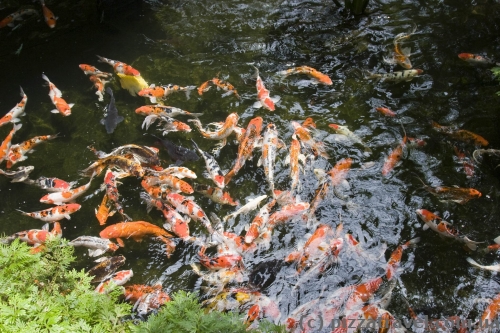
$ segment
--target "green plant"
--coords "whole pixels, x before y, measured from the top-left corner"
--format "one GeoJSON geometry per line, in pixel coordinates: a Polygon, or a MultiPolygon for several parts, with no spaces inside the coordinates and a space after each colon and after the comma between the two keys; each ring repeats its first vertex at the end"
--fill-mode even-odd
{"type": "MultiPolygon", "coordinates": [[[[491,70],[493,74],[499,82],[500,80],[500,67],[493,67],[491,70]]],[[[499,90],[496,94],[500,96],[500,92],[499,90]]]]}
{"type": "Polygon", "coordinates": [[[121,293],[118,289],[106,295],[96,293],[90,283],[91,278],[83,271],[69,270],[69,266],[73,261],[73,247],[68,245],[65,239],[57,239],[46,243],[46,250],[38,254],[30,254],[30,247],[16,240],[10,245],[0,245],[0,332],[130,332],[130,324],[121,320],[126,316],[130,314],[131,306],[117,301],[121,293]]]}

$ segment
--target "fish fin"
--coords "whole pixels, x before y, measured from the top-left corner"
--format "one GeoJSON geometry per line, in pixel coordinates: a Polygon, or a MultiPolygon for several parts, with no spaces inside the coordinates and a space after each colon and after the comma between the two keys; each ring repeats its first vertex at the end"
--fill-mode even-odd
{"type": "Polygon", "coordinates": [[[103,125],[105,125],[105,119],[104,118],[100,120],[100,124],[103,125]]]}
{"type": "Polygon", "coordinates": [[[169,223],[164,223],[163,225],[164,229],[170,232],[172,231],[171,224],[169,223]]]}
{"type": "Polygon", "coordinates": [[[473,266],[475,266],[479,268],[483,268],[483,266],[479,264],[471,258],[469,256],[468,258],[467,256],[466,261],[473,266]]]}
{"type": "Polygon", "coordinates": [[[117,116],[116,121],[117,124],[123,121],[124,119],[125,118],[121,116],[117,116]]]}
{"type": "Polygon", "coordinates": [[[263,106],[261,102],[262,101],[256,101],[255,103],[254,101],[253,108],[261,108],[263,106]]]}
{"type": "Polygon", "coordinates": [[[157,101],[156,97],[149,97],[152,104],[153,103],[157,103],[157,101]]]}
{"type": "Polygon", "coordinates": [[[60,112],[56,109],[54,109],[49,112],[53,113],[58,113],[60,112]]]}
{"type": "Polygon", "coordinates": [[[16,123],[20,121],[20,119],[18,118],[15,118],[11,119],[12,124],[13,123],[16,123]]]}
{"type": "Polygon", "coordinates": [[[65,214],[64,217],[69,220],[71,219],[69,214],[65,214]]]}
{"type": "Polygon", "coordinates": [[[260,157],[257,163],[257,166],[260,167],[263,163],[263,159],[264,158],[260,157]]]}
{"type": "Polygon", "coordinates": [[[108,257],[102,257],[100,258],[99,258],[95,260],[94,261],[94,262],[99,263],[104,261],[108,259],[108,257]]]}
{"type": "Polygon", "coordinates": [[[401,51],[405,56],[410,56],[411,54],[411,48],[409,47],[405,47],[407,48],[402,48],[401,51]]]}
{"type": "Polygon", "coordinates": [[[429,226],[426,224],[425,223],[422,227],[423,230],[425,230],[429,229],[429,226]]]}
{"type": "Polygon", "coordinates": [[[96,257],[101,255],[105,253],[105,251],[101,249],[97,249],[93,250],[94,249],[88,249],[89,255],[91,257],[96,257]]]}
{"type": "Polygon", "coordinates": [[[493,241],[498,244],[500,244],[500,236],[496,237],[493,241]]]}
{"type": "Polygon", "coordinates": [[[271,100],[275,103],[279,102],[281,99],[281,97],[279,96],[273,96],[275,97],[271,97],[271,100]]]}
{"type": "Polygon", "coordinates": [[[291,160],[290,154],[288,154],[285,159],[284,162],[286,165],[290,164],[290,158],[291,160]]]}
{"type": "Polygon", "coordinates": [[[49,229],[49,223],[47,223],[42,226],[42,230],[44,230],[48,231],[49,229]]]}
{"type": "Polygon", "coordinates": [[[75,104],[76,103],[71,103],[67,105],[70,107],[70,110],[75,104]]]}

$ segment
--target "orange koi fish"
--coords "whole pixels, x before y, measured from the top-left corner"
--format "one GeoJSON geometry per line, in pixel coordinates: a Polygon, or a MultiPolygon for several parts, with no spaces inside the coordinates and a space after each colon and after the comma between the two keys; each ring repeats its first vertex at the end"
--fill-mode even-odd
{"type": "Polygon", "coordinates": [[[105,84],[109,82],[100,78],[99,76],[95,75],[91,75],[89,78],[92,83],[94,83],[94,87],[97,89],[96,94],[97,96],[98,94],[98,101],[103,101],[104,95],[105,84]]]}
{"type": "Polygon", "coordinates": [[[500,310],[500,294],[497,294],[493,299],[491,303],[486,308],[481,316],[481,324],[483,324],[484,325],[488,320],[488,324],[491,325],[497,317],[500,310]]]}
{"type": "Polygon", "coordinates": [[[111,77],[112,75],[112,73],[103,72],[96,68],[96,67],[86,64],[80,64],[79,67],[86,75],[90,75],[98,77],[106,77],[104,78],[111,77]]]}
{"type": "Polygon", "coordinates": [[[140,76],[140,72],[129,65],[122,62],[113,60],[96,55],[100,59],[97,61],[106,63],[112,66],[115,71],[115,73],[119,73],[124,75],[135,76],[140,76]]]}
{"type": "Polygon", "coordinates": [[[46,195],[41,198],[40,202],[49,204],[53,204],[60,205],[64,203],[74,201],[78,197],[82,195],[87,191],[91,184],[93,177],[93,175],[88,183],[77,188],[63,191],[59,192],[54,192],[46,195]]]}
{"type": "Polygon", "coordinates": [[[13,126],[13,128],[9,133],[0,146],[0,162],[1,162],[8,157],[8,154],[10,150],[12,138],[16,131],[20,129],[22,126],[22,124],[18,124],[13,126]]]}
{"type": "Polygon", "coordinates": [[[68,204],[62,205],[39,211],[33,212],[26,212],[19,210],[22,214],[46,222],[52,222],[59,221],[65,218],[69,220],[71,214],[77,211],[81,208],[81,204],[72,203],[74,204],[68,204]]]}
{"type": "Polygon", "coordinates": [[[413,247],[420,241],[419,237],[412,239],[403,244],[398,246],[393,252],[391,255],[387,264],[386,272],[386,276],[389,281],[395,276],[396,271],[399,266],[402,256],[404,250],[413,247]]]}
{"type": "Polygon", "coordinates": [[[328,193],[328,191],[330,187],[330,183],[320,176],[320,183],[318,187],[315,191],[314,197],[313,198],[310,204],[310,207],[308,212],[307,219],[309,221],[313,220],[314,216],[315,213],[319,205],[325,198],[328,193]]]}
{"type": "Polygon", "coordinates": [[[126,283],[133,277],[133,271],[131,270],[122,270],[124,271],[119,271],[115,273],[107,280],[103,282],[102,282],[97,286],[95,290],[96,292],[104,294],[109,292],[115,288],[115,287],[124,285],[126,283]]]}
{"type": "Polygon", "coordinates": [[[204,245],[198,253],[200,259],[200,263],[207,268],[212,270],[225,269],[229,269],[237,266],[241,268],[243,267],[243,259],[241,255],[233,253],[226,253],[220,254],[215,257],[209,257],[205,254],[206,248],[204,245]]]}
{"type": "Polygon", "coordinates": [[[253,151],[255,145],[260,137],[262,126],[263,119],[260,117],[255,117],[250,121],[248,125],[244,136],[239,145],[237,158],[233,167],[225,176],[225,184],[227,185],[235,174],[244,166],[246,160],[250,158],[253,151]]]}
{"type": "Polygon", "coordinates": [[[460,162],[461,160],[463,167],[464,171],[468,178],[473,177],[474,175],[474,165],[466,155],[463,151],[462,151],[456,146],[454,146],[454,151],[460,162]]]}
{"type": "Polygon", "coordinates": [[[460,59],[469,63],[474,64],[480,64],[482,65],[487,64],[492,64],[496,63],[492,60],[483,56],[470,53],[460,53],[459,55],[458,53],[459,60],[460,59]]]}
{"type": "Polygon", "coordinates": [[[196,86],[189,86],[183,87],[176,85],[169,84],[162,86],[157,86],[154,84],[150,84],[149,88],[145,88],[139,91],[138,95],[142,97],[148,97],[152,103],[157,103],[157,99],[163,99],[172,93],[177,92],[184,91],[186,95],[187,99],[189,99],[190,92],[194,89],[196,89],[196,86]]]}
{"type": "Polygon", "coordinates": [[[283,206],[281,209],[272,214],[269,218],[268,225],[272,228],[279,224],[283,223],[292,218],[303,213],[309,209],[310,204],[306,202],[298,202],[283,206]]]}
{"type": "Polygon", "coordinates": [[[463,129],[457,130],[452,127],[442,126],[432,120],[431,123],[432,127],[437,131],[441,133],[444,133],[455,139],[463,141],[472,143],[477,146],[486,146],[489,144],[488,141],[481,136],[475,133],[463,129]]]}
{"type": "Polygon", "coordinates": [[[215,131],[211,131],[203,129],[201,123],[199,119],[191,119],[187,121],[192,123],[197,128],[201,135],[207,139],[214,140],[222,140],[222,142],[217,149],[221,149],[226,143],[226,138],[230,135],[236,130],[239,117],[237,113],[231,113],[226,119],[224,123],[215,123],[209,124],[215,126],[215,131]]]}
{"type": "Polygon", "coordinates": [[[209,198],[214,202],[225,205],[237,206],[239,204],[233,200],[228,192],[223,192],[221,188],[200,184],[195,184],[194,190],[197,192],[202,194],[209,198]]]}
{"type": "Polygon", "coordinates": [[[217,78],[213,78],[211,81],[216,87],[226,91],[226,94],[222,95],[231,94],[232,94],[239,99],[241,99],[237,92],[237,91],[233,85],[227,82],[225,82],[216,77],[217,78]]]}
{"type": "Polygon", "coordinates": [[[21,9],[9,15],[2,20],[0,22],[0,28],[2,28],[6,26],[13,27],[14,27],[14,21],[22,19],[23,14],[24,15],[34,15],[32,14],[38,15],[38,11],[34,9],[21,9]]]}
{"type": "Polygon", "coordinates": [[[269,220],[271,210],[277,202],[275,198],[273,200],[262,207],[259,212],[252,221],[248,228],[244,237],[245,244],[251,244],[264,230],[269,220]]]}
{"type": "Polygon", "coordinates": [[[147,116],[154,114],[154,115],[171,117],[175,117],[179,115],[185,115],[194,117],[198,117],[202,115],[202,113],[192,113],[175,107],[162,105],[158,104],[159,105],[148,105],[140,107],[135,110],[135,113],[140,115],[147,116]]]}
{"type": "Polygon", "coordinates": [[[81,176],[89,176],[93,174],[97,176],[107,167],[115,167],[120,169],[127,173],[136,177],[143,177],[145,172],[140,162],[136,160],[132,153],[124,156],[116,155],[118,156],[110,156],[102,158],[95,162],[85,169],[81,171],[81,176]]]}
{"type": "Polygon", "coordinates": [[[460,234],[458,230],[450,223],[441,219],[440,217],[427,210],[423,209],[417,209],[416,212],[420,219],[425,223],[423,227],[424,230],[431,229],[436,232],[445,237],[452,238],[456,240],[464,243],[470,249],[474,251],[477,249],[477,244],[480,244],[482,242],[476,242],[471,240],[467,237],[460,234]]]}
{"type": "Polygon", "coordinates": [[[326,173],[330,176],[330,179],[333,186],[336,186],[340,184],[345,178],[352,164],[352,159],[350,158],[346,158],[337,162],[335,166],[326,173]]]}
{"type": "Polygon", "coordinates": [[[51,10],[47,8],[44,2],[44,0],[40,0],[40,4],[41,4],[44,17],[45,21],[50,28],[54,28],[56,24],[57,17],[55,17],[55,16],[51,10]]]}
{"type": "Polygon", "coordinates": [[[411,48],[401,48],[400,43],[401,41],[410,37],[416,30],[416,25],[412,32],[408,34],[404,33],[399,33],[401,34],[396,35],[393,41],[394,47],[394,51],[393,58],[391,59],[384,58],[384,61],[391,64],[399,64],[404,68],[408,70],[412,68],[412,65],[409,57],[411,54],[411,48]]]}
{"type": "Polygon", "coordinates": [[[390,152],[386,159],[382,168],[382,175],[385,176],[389,175],[396,166],[400,161],[403,156],[403,151],[406,145],[407,139],[406,133],[402,141],[395,149],[390,152]]]}
{"type": "Polygon", "coordinates": [[[142,128],[147,130],[155,121],[159,119],[159,123],[158,127],[161,127],[162,122],[164,124],[162,128],[164,136],[170,132],[190,132],[191,130],[189,125],[164,115],[157,115],[153,114],[146,117],[142,124],[142,128]]]}
{"type": "Polygon", "coordinates": [[[188,194],[192,194],[194,191],[191,185],[188,183],[171,175],[166,174],[159,177],[149,176],[144,178],[150,186],[158,185],[170,187],[173,191],[178,192],[182,192],[188,194]]]}
{"type": "Polygon", "coordinates": [[[69,104],[62,98],[62,94],[60,90],[51,82],[45,74],[42,74],[42,78],[46,81],[48,82],[50,91],[49,92],[49,96],[56,107],[56,109],[50,111],[53,113],[60,113],[64,116],[69,116],[71,113],[71,109],[74,105],[74,103],[69,104]]]}
{"type": "Polygon", "coordinates": [[[25,108],[27,101],[27,96],[24,92],[22,88],[20,88],[21,90],[21,95],[22,99],[19,103],[0,119],[0,126],[2,126],[9,122],[14,123],[18,122],[20,121],[19,117],[24,115],[25,113],[25,108]]]}
{"type": "Polygon", "coordinates": [[[211,80],[208,80],[204,82],[197,88],[198,93],[200,96],[205,92],[207,92],[210,88],[209,84],[211,83],[211,80]]]}
{"type": "Polygon", "coordinates": [[[130,303],[134,305],[134,309],[136,309],[139,315],[144,315],[152,311],[152,310],[160,308],[164,304],[170,301],[170,296],[165,292],[161,290],[161,283],[153,286],[143,285],[133,285],[125,287],[124,295],[126,300],[130,303]]]}
{"type": "Polygon", "coordinates": [[[382,114],[389,117],[395,117],[396,115],[396,113],[388,108],[384,107],[377,107],[376,110],[382,114]]]}
{"type": "Polygon", "coordinates": [[[120,222],[107,227],[100,232],[99,236],[102,238],[111,239],[115,238],[120,247],[124,247],[123,238],[132,238],[134,241],[139,242],[145,237],[157,237],[166,244],[167,257],[171,256],[175,249],[175,243],[169,238],[173,238],[173,235],[169,233],[165,230],[151,223],[143,221],[132,221],[128,222],[120,222]]]}
{"type": "Polygon", "coordinates": [[[34,147],[39,144],[46,141],[54,139],[58,137],[57,133],[56,135],[52,135],[38,136],[34,137],[19,144],[11,145],[11,146],[7,155],[7,162],[6,164],[7,168],[11,168],[15,163],[26,160],[27,158],[26,154],[32,152],[34,147]]]}
{"type": "Polygon", "coordinates": [[[324,145],[320,142],[316,142],[310,133],[314,133],[314,129],[310,122],[307,123],[309,124],[306,128],[297,122],[293,121],[291,123],[294,129],[294,133],[300,140],[300,142],[309,147],[313,152],[315,156],[323,156],[326,160],[330,158],[324,147],[324,145]]]}
{"type": "Polygon", "coordinates": [[[192,143],[194,147],[200,154],[204,158],[206,168],[209,175],[213,182],[221,189],[223,189],[225,184],[225,178],[217,162],[214,157],[199,148],[195,141],[191,139],[192,143]]]}
{"type": "Polygon", "coordinates": [[[417,177],[421,182],[426,190],[430,193],[434,195],[443,201],[452,201],[461,204],[465,204],[470,200],[480,198],[483,194],[477,190],[472,188],[468,188],[450,187],[442,186],[432,187],[425,184],[421,179],[417,177]]]}
{"type": "Polygon", "coordinates": [[[290,164],[290,177],[292,180],[291,188],[290,191],[293,192],[295,188],[299,188],[300,184],[299,175],[300,177],[300,167],[299,160],[305,165],[305,156],[300,153],[300,143],[295,134],[292,134],[292,140],[291,145],[289,149],[290,153],[287,157],[285,162],[290,164]]]}
{"type": "Polygon", "coordinates": [[[208,218],[202,208],[197,205],[194,201],[187,198],[179,194],[175,193],[167,193],[166,199],[171,205],[175,207],[178,212],[182,213],[187,215],[196,221],[201,222],[207,229],[211,235],[214,231],[214,230],[208,218]]]}
{"type": "Polygon", "coordinates": [[[107,194],[105,194],[102,199],[101,203],[97,209],[95,209],[95,213],[96,217],[100,224],[101,225],[105,225],[108,218],[108,217],[113,216],[116,212],[112,207],[112,203],[109,199],[107,194]]]}
{"type": "Polygon", "coordinates": [[[82,246],[88,248],[89,256],[94,257],[99,256],[107,252],[112,252],[116,251],[119,247],[118,245],[112,242],[107,239],[99,238],[101,237],[87,236],[80,236],[75,239],[67,243],[75,247],[82,246]]]}
{"type": "Polygon", "coordinates": [[[308,66],[302,66],[293,68],[281,71],[276,74],[280,75],[287,76],[294,74],[305,74],[311,77],[317,82],[326,85],[332,85],[332,81],[328,75],[324,74],[313,68],[308,66]]]}
{"type": "Polygon", "coordinates": [[[255,66],[256,73],[255,71],[257,95],[258,101],[254,103],[253,107],[256,108],[264,107],[266,109],[270,111],[275,111],[275,105],[281,98],[277,96],[271,98],[269,92],[266,88],[261,78],[260,78],[258,69],[255,66]]]}

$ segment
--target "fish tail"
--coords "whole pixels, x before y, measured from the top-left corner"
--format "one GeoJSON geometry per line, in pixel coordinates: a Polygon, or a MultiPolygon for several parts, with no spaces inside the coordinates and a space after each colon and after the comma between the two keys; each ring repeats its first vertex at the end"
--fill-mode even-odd
{"type": "Polygon", "coordinates": [[[483,268],[483,266],[479,264],[471,258],[469,257],[465,259],[467,260],[466,261],[473,266],[480,268],[483,268]]]}
{"type": "Polygon", "coordinates": [[[42,78],[49,83],[50,83],[50,81],[47,76],[43,73],[42,74],[42,78]]]}

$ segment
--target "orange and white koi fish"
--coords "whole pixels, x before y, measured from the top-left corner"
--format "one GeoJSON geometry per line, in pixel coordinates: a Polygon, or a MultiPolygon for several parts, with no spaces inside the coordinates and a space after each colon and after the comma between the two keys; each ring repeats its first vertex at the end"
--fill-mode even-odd
{"type": "Polygon", "coordinates": [[[395,36],[393,41],[394,47],[394,53],[392,59],[384,58],[384,62],[391,64],[398,64],[404,68],[408,70],[412,68],[412,65],[409,57],[411,54],[411,48],[401,48],[400,43],[402,40],[407,39],[416,31],[416,25],[410,34],[405,33],[401,33],[395,36]]]}
{"type": "Polygon", "coordinates": [[[129,144],[121,146],[114,149],[109,153],[104,152],[95,150],[92,146],[88,148],[100,159],[104,159],[113,156],[120,156],[129,157],[131,153],[131,155],[142,164],[150,166],[160,166],[160,160],[158,156],[159,150],[158,148],[133,144],[129,144]]]}
{"type": "Polygon", "coordinates": [[[170,84],[162,86],[156,86],[155,84],[151,84],[148,88],[141,89],[137,94],[142,97],[148,97],[152,103],[157,103],[157,99],[164,99],[171,94],[175,92],[179,92],[184,91],[188,100],[190,93],[193,89],[196,89],[196,86],[189,86],[183,87],[176,85],[170,84]]]}
{"type": "Polygon", "coordinates": [[[212,270],[225,269],[232,268],[236,266],[239,267],[243,267],[243,259],[241,255],[234,253],[225,253],[219,254],[215,257],[209,257],[205,254],[206,248],[204,245],[198,253],[200,259],[200,263],[207,268],[212,270]]]}
{"type": "Polygon", "coordinates": [[[18,124],[13,126],[13,128],[9,133],[0,146],[0,162],[1,162],[8,157],[8,154],[10,150],[12,138],[16,131],[20,129],[22,126],[22,124],[18,124]]]}
{"type": "Polygon", "coordinates": [[[71,214],[77,211],[81,208],[81,204],[73,203],[71,204],[67,204],[58,206],[43,210],[34,212],[26,212],[19,210],[22,214],[46,222],[52,222],[59,221],[65,218],[69,220],[71,214]]]}
{"type": "Polygon", "coordinates": [[[477,244],[480,244],[482,242],[476,242],[471,240],[467,237],[460,234],[458,230],[450,223],[446,221],[442,220],[442,218],[425,209],[417,209],[416,212],[419,218],[425,223],[423,227],[424,230],[430,229],[436,232],[445,237],[452,238],[456,240],[464,243],[470,249],[474,251],[477,249],[477,244]]]}
{"type": "Polygon", "coordinates": [[[170,166],[170,167],[164,169],[160,171],[149,172],[155,176],[160,176],[164,174],[168,174],[176,177],[181,179],[184,178],[196,179],[197,177],[196,173],[195,173],[191,170],[185,167],[174,166],[170,166]]]}
{"type": "Polygon", "coordinates": [[[75,247],[82,246],[88,248],[89,256],[94,257],[99,256],[107,252],[113,252],[120,248],[119,246],[108,239],[98,237],[90,236],[80,236],[75,239],[67,243],[75,247]]]}
{"type": "Polygon", "coordinates": [[[143,177],[145,173],[140,162],[131,154],[123,156],[118,155],[116,156],[110,156],[102,158],[95,162],[85,169],[81,171],[81,175],[86,176],[90,176],[94,174],[97,176],[107,167],[115,167],[120,169],[124,172],[137,177],[143,177]]]}
{"type": "Polygon", "coordinates": [[[194,191],[191,185],[183,180],[171,175],[166,174],[159,177],[149,176],[145,178],[146,182],[150,185],[154,186],[155,185],[159,185],[163,187],[168,187],[176,192],[180,192],[188,194],[192,194],[194,191]]]}
{"type": "Polygon", "coordinates": [[[195,149],[198,151],[205,161],[206,168],[211,180],[221,189],[223,189],[225,184],[225,178],[217,162],[214,157],[199,148],[195,141],[191,139],[192,142],[195,149]]]}
{"type": "Polygon", "coordinates": [[[40,202],[49,204],[53,204],[60,205],[64,203],[74,201],[78,197],[82,195],[87,191],[90,186],[93,179],[93,175],[88,183],[76,188],[58,192],[54,192],[46,195],[41,198],[40,202]]]}
{"type": "Polygon", "coordinates": [[[460,53],[459,55],[458,53],[459,60],[460,59],[469,63],[474,64],[479,64],[483,65],[490,64],[494,64],[496,63],[492,60],[488,58],[484,57],[480,55],[469,53],[460,53]]]}
{"type": "Polygon", "coordinates": [[[247,203],[234,212],[225,216],[222,220],[225,222],[231,218],[234,218],[239,215],[243,213],[247,213],[257,208],[261,201],[262,201],[267,198],[267,195],[262,195],[248,201],[247,203]]]}
{"type": "Polygon", "coordinates": [[[393,111],[386,107],[376,107],[376,110],[382,114],[389,117],[395,117],[397,114],[393,111]]]}
{"type": "Polygon", "coordinates": [[[115,73],[119,73],[124,75],[135,76],[140,76],[140,72],[129,65],[122,62],[102,57],[98,55],[96,56],[100,59],[97,61],[106,63],[112,66],[115,71],[115,73]]]}
{"type": "Polygon", "coordinates": [[[293,192],[295,188],[300,188],[300,178],[299,180],[300,172],[300,166],[299,161],[305,164],[306,160],[305,156],[300,153],[300,143],[295,134],[293,134],[290,149],[289,148],[290,153],[287,157],[285,161],[286,164],[290,164],[290,177],[292,180],[290,191],[293,192]]]}
{"type": "Polygon", "coordinates": [[[58,178],[53,177],[49,178],[45,177],[42,176],[35,180],[31,181],[31,180],[26,182],[32,184],[34,184],[38,186],[42,189],[46,190],[50,192],[58,192],[66,190],[68,190],[73,186],[74,186],[76,182],[67,182],[58,178]]]}
{"type": "Polygon", "coordinates": [[[274,169],[278,146],[282,147],[285,145],[281,142],[279,142],[278,136],[278,132],[275,125],[273,123],[269,123],[266,128],[263,139],[262,144],[262,155],[258,162],[257,166],[263,165],[266,178],[270,187],[271,192],[272,192],[274,196],[274,169]]]}
{"type": "Polygon", "coordinates": [[[62,94],[60,90],[51,82],[45,74],[42,74],[42,78],[46,81],[48,82],[50,91],[49,92],[49,96],[56,107],[56,109],[50,111],[53,113],[60,113],[64,116],[69,116],[71,113],[71,109],[74,105],[74,103],[69,104],[62,98],[62,94]]]}
{"type": "Polygon", "coordinates": [[[106,191],[106,195],[110,202],[114,204],[116,210],[121,214],[125,221],[131,220],[132,219],[123,212],[123,207],[119,200],[119,195],[117,187],[118,183],[117,178],[117,173],[116,173],[109,169],[107,169],[104,179],[104,184],[106,191]]]}
{"type": "Polygon", "coordinates": [[[11,168],[15,163],[26,160],[27,158],[26,154],[34,151],[33,148],[37,145],[43,142],[54,139],[58,137],[57,133],[56,135],[52,135],[38,136],[34,137],[19,144],[11,145],[7,157],[7,162],[6,164],[7,168],[11,168]]]}
{"type": "Polygon", "coordinates": [[[0,174],[12,179],[11,183],[18,182],[24,182],[29,183],[29,179],[27,179],[30,173],[34,170],[34,166],[20,166],[22,167],[18,167],[16,171],[5,171],[1,169],[0,170],[0,174]]]}
{"type": "Polygon", "coordinates": [[[492,326],[494,322],[498,315],[500,311],[500,294],[497,294],[492,300],[492,301],[486,308],[481,316],[481,324],[483,325],[488,322],[492,326]]]}
{"type": "Polygon", "coordinates": [[[194,201],[187,198],[179,194],[175,193],[168,193],[165,199],[181,213],[186,214],[194,220],[202,223],[211,235],[214,231],[210,221],[201,207],[197,205],[194,201]]]}
{"type": "Polygon", "coordinates": [[[105,84],[109,82],[102,79],[99,76],[95,75],[91,75],[89,78],[92,83],[94,83],[94,87],[97,89],[96,94],[97,96],[98,94],[98,101],[103,101],[104,97],[104,92],[105,84]]]}
{"type": "Polygon", "coordinates": [[[225,176],[225,184],[227,185],[235,174],[243,167],[245,163],[251,156],[254,148],[259,139],[262,128],[262,124],[263,120],[261,117],[254,117],[249,123],[245,132],[244,136],[240,142],[238,149],[238,153],[237,158],[233,167],[225,176]]]}
{"type": "Polygon", "coordinates": [[[56,20],[59,18],[55,17],[55,16],[51,10],[47,8],[44,2],[44,0],[40,0],[40,4],[41,4],[44,17],[45,21],[50,28],[54,28],[56,24],[56,20]]]}
{"type": "Polygon", "coordinates": [[[117,211],[112,207],[112,203],[109,199],[107,194],[105,194],[102,199],[101,203],[95,211],[95,213],[96,217],[99,222],[100,225],[104,225],[109,217],[114,215],[117,211]]]}
{"type": "Polygon", "coordinates": [[[175,107],[162,105],[158,104],[159,105],[148,105],[140,107],[135,110],[135,113],[140,115],[147,116],[154,114],[154,115],[171,117],[175,117],[179,115],[185,115],[194,117],[198,117],[202,115],[202,113],[192,113],[175,107]]]}
{"type": "Polygon", "coordinates": [[[340,184],[345,178],[352,164],[352,159],[350,158],[345,158],[337,162],[335,166],[326,173],[330,176],[330,179],[333,186],[336,186],[340,184]]]}
{"type": "Polygon", "coordinates": [[[209,198],[214,202],[225,205],[237,206],[238,204],[230,195],[228,192],[223,192],[222,188],[199,184],[195,184],[194,189],[196,192],[200,193],[209,198]]]}
{"type": "Polygon", "coordinates": [[[466,156],[467,155],[456,146],[454,146],[454,151],[459,160],[462,164],[463,165],[463,169],[468,178],[473,177],[474,175],[474,165],[475,164],[471,163],[470,158],[466,156]]]}
{"type": "Polygon", "coordinates": [[[233,85],[227,82],[221,80],[218,77],[214,78],[210,81],[217,87],[227,92],[222,96],[232,94],[239,99],[241,99],[237,92],[237,91],[233,85]]]}
{"type": "Polygon", "coordinates": [[[488,141],[481,136],[477,134],[467,130],[460,129],[458,130],[452,127],[446,126],[442,126],[434,121],[430,121],[432,126],[437,132],[444,133],[455,139],[463,141],[472,143],[477,146],[486,146],[489,144],[488,141]]]}
{"type": "Polygon", "coordinates": [[[499,251],[500,249],[500,235],[493,240],[496,243],[488,246],[484,249],[482,250],[486,253],[489,253],[493,251],[499,251]]]}
{"type": "Polygon", "coordinates": [[[115,273],[105,281],[100,283],[96,288],[95,291],[99,293],[105,294],[110,292],[112,290],[118,286],[121,286],[128,282],[133,276],[133,271],[131,270],[123,270],[115,273]]]}
{"type": "Polygon", "coordinates": [[[346,136],[349,140],[355,143],[357,143],[363,146],[365,151],[368,153],[372,152],[371,148],[368,147],[366,143],[361,140],[361,138],[360,138],[351,131],[349,130],[347,126],[343,126],[335,124],[329,124],[328,126],[333,129],[336,133],[346,136]]]}
{"type": "Polygon", "coordinates": [[[423,184],[425,190],[434,195],[443,201],[452,201],[460,204],[464,204],[473,199],[477,199],[481,197],[482,193],[477,190],[473,188],[469,188],[451,187],[442,186],[432,187],[425,184],[421,179],[417,177],[423,184]]]}
{"type": "Polygon", "coordinates": [[[157,115],[153,114],[146,117],[143,123],[141,128],[146,129],[146,130],[150,127],[152,123],[159,119],[159,123],[158,127],[162,127],[164,136],[170,132],[191,132],[191,127],[187,124],[164,115],[157,115]],[[161,125],[163,122],[163,126],[161,125]]]}
{"type": "Polygon", "coordinates": [[[38,15],[38,11],[34,9],[28,8],[30,9],[21,9],[9,15],[2,20],[0,22],[0,28],[2,28],[6,26],[13,27],[14,27],[14,21],[22,19],[23,14],[24,15],[34,15],[32,14],[38,15]]]}
{"type": "Polygon", "coordinates": [[[214,140],[222,140],[222,143],[218,146],[219,151],[226,143],[226,138],[233,133],[237,127],[237,122],[238,124],[239,117],[237,113],[231,113],[226,119],[224,123],[216,123],[208,124],[216,127],[215,131],[211,131],[203,129],[201,123],[199,119],[191,119],[187,122],[192,122],[196,128],[197,128],[201,135],[207,139],[214,140]]]}
{"type": "Polygon", "coordinates": [[[381,81],[394,82],[401,82],[403,81],[408,82],[412,80],[417,77],[424,72],[420,69],[408,69],[410,70],[397,71],[386,73],[381,74],[368,72],[367,79],[376,79],[381,81]]]}
{"type": "Polygon", "coordinates": [[[389,281],[393,279],[395,275],[396,271],[399,266],[402,257],[403,251],[409,248],[414,247],[419,241],[420,243],[420,237],[419,237],[412,239],[403,244],[398,246],[393,252],[390,257],[387,264],[386,272],[386,276],[389,281]]]}
{"type": "Polygon", "coordinates": [[[296,121],[292,121],[291,123],[294,129],[294,134],[299,138],[301,143],[307,146],[311,149],[315,156],[323,156],[326,160],[330,158],[324,147],[323,143],[319,142],[316,142],[310,134],[314,132],[314,128],[310,125],[306,127],[303,126],[296,121]]]}
{"type": "Polygon", "coordinates": [[[34,229],[18,232],[13,235],[7,237],[2,239],[2,243],[9,244],[16,239],[25,242],[30,245],[39,245],[43,244],[48,240],[61,237],[62,233],[62,230],[59,222],[54,222],[52,231],[49,231],[49,225],[48,223],[43,226],[42,229],[34,229]]]}
{"type": "Polygon", "coordinates": [[[382,168],[382,175],[385,176],[389,175],[396,166],[401,160],[403,156],[403,151],[405,147],[407,142],[407,138],[406,133],[401,143],[393,150],[389,153],[386,159],[382,168]]]}
{"type": "Polygon", "coordinates": [[[245,243],[249,244],[253,243],[256,238],[260,236],[267,224],[269,220],[271,210],[278,200],[274,199],[260,208],[259,212],[252,221],[249,226],[244,237],[245,243]]]}
{"type": "Polygon", "coordinates": [[[313,68],[308,66],[302,66],[293,68],[281,71],[276,74],[280,75],[287,76],[294,74],[305,74],[311,77],[318,83],[320,83],[326,85],[332,85],[332,81],[330,77],[328,75],[324,74],[313,68]]]}
{"type": "Polygon", "coordinates": [[[123,238],[132,238],[134,241],[139,242],[145,237],[156,237],[166,244],[167,257],[170,257],[175,249],[175,243],[169,238],[173,238],[173,235],[161,228],[148,222],[142,221],[131,221],[127,222],[120,222],[110,226],[102,230],[99,235],[102,238],[111,239],[115,238],[118,244],[122,247],[124,246],[123,238]]]}
{"type": "Polygon", "coordinates": [[[139,315],[145,315],[154,310],[159,308],[166,303],[170,301],[170,296],[165,292],[161,290],[161,284],[157,284],[153,286],[143,285],[133,285],[125,287],[124,295],[126,300],[130,303],[134,305],[133,310],[136,310],[139,315]]]}
{"type": "Polygon", "coordinates": [[[256,71],[255,73],[257,94],[258,101],[254,103],[253,107],[256,108],[264,107],[266,109],[270,111],[275,111],[275,105],[280,99],[279,95],[271,98],[270,95],[269,90],[267,90],[259,74],[258,68],[254,67],[256,71]]]}
{"type": "Polygon", "coordinates": [[[292,218],[303,213],[309,209],[310,204],[306,202],[298,202],[290,204],[284,206],[279,210],[275,212],[269,217],[268,226],[272,228],[279,224],[283,223],[292,218]]]}
{"type": "Polygon", "coordinates": [[[112,76],[112,73],[104,72],[101,71],[95,67],[87,64],[80,64],[79,67],[84,73],[84,74],[89,75],[100,77],[104,77],[107,78],[112,76]]]}
{"type": "Polygon", "coordinates": [[[21,92],[22,99],[19,103],[0,119],[0,126],[2,126],[8,123],[8,122],[15,123],[20,121],[19,117],[24,115],[25,113],[25,108],[27,101],[27,96],[24,92],[22,88],[20,88],[21,92]]]}

